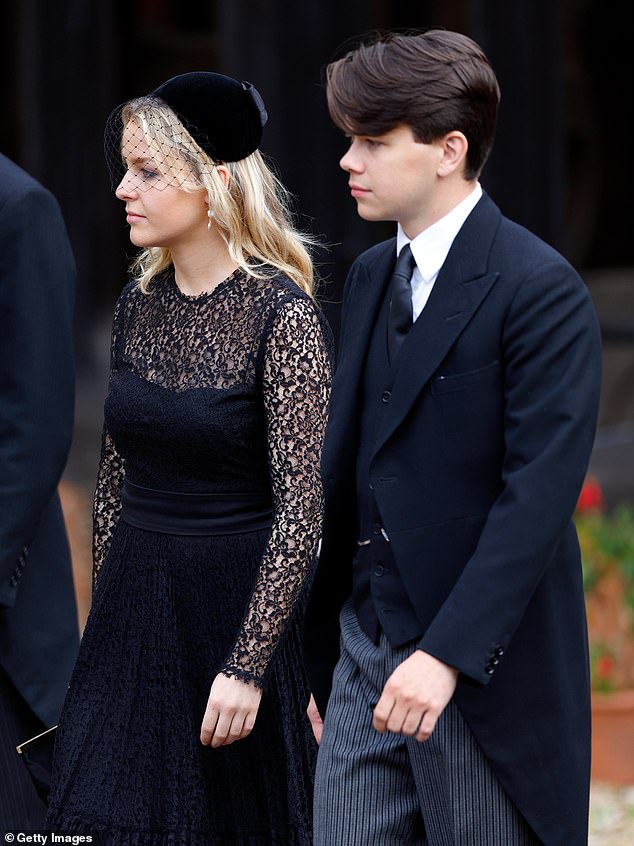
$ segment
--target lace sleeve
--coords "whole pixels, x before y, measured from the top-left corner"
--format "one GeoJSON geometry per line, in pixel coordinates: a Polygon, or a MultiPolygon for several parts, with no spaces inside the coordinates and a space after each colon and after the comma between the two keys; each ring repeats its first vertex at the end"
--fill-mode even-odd
{"type": "MultiPolygon", "coordinates": [[[[117,524],[121,508],[121,491],[125,474],[125,460],[120,456],[104,422],[100,459],[93,505],[93,541],[92,545],[93,559],[93,592],[96,588],[99,571],[107,555],[114,530],[117,524]]],[[[126,288],[116,304],[113,321],[110,358],[110,382],[116,371],[119,341],[122,330],[124,302],[128,289],[126,288]]]]}
{"type": "Polygon", "coordinates": [[[328,330],[313,305],[307,301],[298,299],[284,304],[278,311],[265,347],[262,383],[267,422],[270,467],[274,514],[271,536],[265,550],[252,595],[235,645],[221,670],[226,675],[249,680],[262,687],[274,652],[296,607],[316,558],[321,529],[323,502],[320,474],[320,461],[331,381],[332,347],[328,330]]]}

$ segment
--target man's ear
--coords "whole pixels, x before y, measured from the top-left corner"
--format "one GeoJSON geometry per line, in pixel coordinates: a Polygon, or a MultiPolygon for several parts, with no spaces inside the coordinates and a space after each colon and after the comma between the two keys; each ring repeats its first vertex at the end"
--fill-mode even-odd
{"type": "Polygon", "coordinates": [[[468,142],[465,135],[461,132],[457,131],[453,131],[444,136],[441,141],[442,155],[438,168],[438,176],[448,176],[456,172],[463,173],[468,149],[468,142]]]}

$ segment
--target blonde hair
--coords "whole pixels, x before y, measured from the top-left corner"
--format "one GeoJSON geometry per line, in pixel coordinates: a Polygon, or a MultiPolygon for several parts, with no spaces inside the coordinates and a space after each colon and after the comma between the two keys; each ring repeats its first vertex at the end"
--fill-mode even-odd
{"type": "MultiPolygon", "coordinates": [[[[170,108],[155,98],[143,97],[127,103],[121,111],[122,127],[135,120],[138,124],[151,151],[160,151],[162,168],[179,178],[180,187],[186,191],[206,190],[215,227],[225,242],[232,260],[250,275],[263,279],[270,278],[280,271],[289,277],[305,292],[314,296],[315,280],[310,250],[317,242],[313,237],[298,230],[294,225],[290,208],[290,194],[266,163],[258,150],[238,162],[224,163],[231,176],[227,187],[216,170],[216,164],[192,137],[170,108]],[[183,178],[184,164],[187,176],[183,178]]],[[[149,247],[143,249],[132,262],[131,271],[144,293],[149,293],[151,281],[156,274],[172,265],[171,251],[162,247],[149,247]]]]}

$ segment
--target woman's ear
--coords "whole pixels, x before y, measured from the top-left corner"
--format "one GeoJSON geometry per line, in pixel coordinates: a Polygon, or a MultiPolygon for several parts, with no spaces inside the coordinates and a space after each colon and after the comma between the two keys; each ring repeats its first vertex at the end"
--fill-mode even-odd
{"type": "Polygon", "coordinates": [[[231,180],[231,175],[229,170],[226,165],[220,164],[215,166],[215,170],[218,175],[222,181],[227,189],[231,180]]]}
{"type": "Polygon", "coordinates": [[[468,142],[465,135],[457,130],[449,133],[441,140],[442,156],[439,163],[438,172],[438,176],[448,176],[458,171],[463,173],[468,149],[468,142]]]}

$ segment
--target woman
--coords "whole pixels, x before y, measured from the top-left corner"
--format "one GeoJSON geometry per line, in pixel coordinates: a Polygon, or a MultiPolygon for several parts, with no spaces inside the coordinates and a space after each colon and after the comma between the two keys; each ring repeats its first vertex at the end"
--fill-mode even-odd
{"type": "Polygon", "coordinates": [[[106,150],[118,197],[125,205],[132,243],[142,249],[133,266],[136,278],[122,292],[114,313],[110,387],[106,402],[103,446],[94,505],[94,587],[92,607],[58,730],[48,824],[52,830],[90,833],[116,843],[303,844],[310,844],[314,741],[305,713],[308,697],[299,644],[299,616],[320,533],[321,509],[319,462],[330,382],[330,337],[325,320],[312,299],[312,269],[304,238],[292,228],[283,200],[284,193],[257,150],[266,116],[260,95],[250,85],[213,73],[188,73],[169,80],[150,94],[114,110],[106,130],[106,150]]]}

